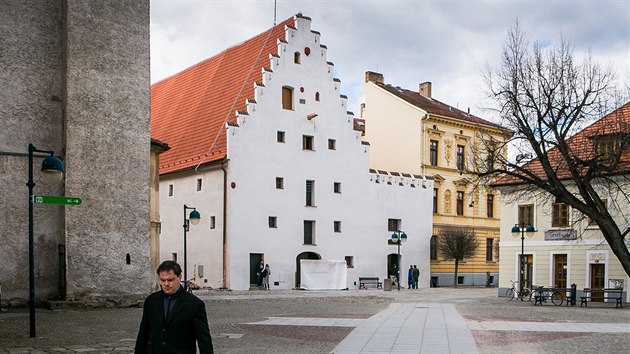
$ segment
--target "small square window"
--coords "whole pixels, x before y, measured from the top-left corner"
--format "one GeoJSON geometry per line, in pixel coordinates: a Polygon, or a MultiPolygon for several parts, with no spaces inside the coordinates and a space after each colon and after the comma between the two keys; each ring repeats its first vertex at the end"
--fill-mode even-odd
{"type": "Polygon", "coordinates": [[[168,194],[169,198],[171,196],[173,196],[174,187],[173,184],[169,184],[168,189],[168,194]]]}
{"type": "Polygon", "coordinates": [[[275,216],[270,216],[268,219],[269,228],[277,228],[277,217],[275,216]]]}
{"type": "Polygon", "coordinates": [[[328,139],[328,149],[331,150],[336,150],[336,140],[334,139],[328,139]]]}
{"type": "Polygon", "coordinates": [[[211,216],[210,219],[210,229],[215,229],[216,225],[216,221],[215,216],[211,216]]]}
{"type": "Polygon", "coordinates": [[[313,140],[313,136],[311,136],[303,135],[303,150],[314,150],[313,140]]]}
{"type": "Polygon", "coordinates": [[[284,181],[283,177],[276,177],[276,189],[284,189],[284,181]]]}
{"type": "Polygon", "coordinates": [[[341,194],[341,182],[334,182],[334,193],[341,194]]]}
{"type": "Polygon", "coordinates": [[[196,189],[197,191],[201,191],[202,187],[202,180],[200,177],[198,180],[197,178],[196,189]]]}
{"type": "Polygon", "coordinates": [[[341,221],[334,221],[334,232],[339,233],[341,232],[341,221]]]}
{"type": "Polygon", "coordinates": [[[347,268],[354,268],[354,261],[353,256],[345,256],[345,260],[347,265],[347,268]]]}
{"type": "Polygon", "coordinates": [[[285,143],[285,132],[283,131],[277,131],[277,142],[280,143],[285,143]]]}
{"type": "Polygon", "coordinates": [[[465,282],[465,277],[463,276],[458,276],[457,280],[458,284],[459,285],[463,285],[465,282]]]}

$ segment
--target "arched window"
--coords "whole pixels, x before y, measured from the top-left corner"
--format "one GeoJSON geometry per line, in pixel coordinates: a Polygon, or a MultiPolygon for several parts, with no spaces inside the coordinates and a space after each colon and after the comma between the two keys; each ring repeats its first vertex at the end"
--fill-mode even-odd
{"type": "Polygon", "coordinates": [[[320,101],[320,93],[318,92],[316,92],[315,97],[315,101],[320,101]]]}
{"type": "Polygon", "coordinates": [[[300,54],[299,52],[295,52],[294,55],[294,63],[299,64],[300,64],[300,54]]]}

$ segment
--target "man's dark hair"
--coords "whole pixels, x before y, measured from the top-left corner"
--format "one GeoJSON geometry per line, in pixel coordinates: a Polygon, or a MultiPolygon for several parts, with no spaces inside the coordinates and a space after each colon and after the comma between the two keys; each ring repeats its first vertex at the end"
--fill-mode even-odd
{"type": "Polygon", "coordinates": [[[174,271],[173,272],[174,274],[179,277],[181,275],[182,271],[181,267],[177,262],[168,260],[163,262],[162,262],[157,269],[157,273],[158,275],[162,272],[174,271]]]}

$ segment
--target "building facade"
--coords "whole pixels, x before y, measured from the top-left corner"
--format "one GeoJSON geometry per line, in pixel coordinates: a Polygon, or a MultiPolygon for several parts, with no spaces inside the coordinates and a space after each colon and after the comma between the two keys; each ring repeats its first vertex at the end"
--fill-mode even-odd
{"type": "Polygon", "coordinates": [[[187,277],[203,287],[243,290],[256,286],[258,267],[261,261],[271,266],[271,289],[301,288],[300,260],[314,259],[346,262],[347,288],[359,288],[359,277],[388,277],[398,260],[398,247],[388,242],[393,231],[404,230],[410,236],[400,249],[402,265],[415,264],[421,269],[421,282],[426,286],[429,280],[429,243],[431,211],[428,207],[433,183],[417,175],[371,171],[368,166],[369,144],[361,141],[361,132],[354,129],[354,115],[347,111],[347,98],[340,94],[340,81],[333,76],[333,64],[326,60],[327,48],[320,43],[320,33],[311,30],[311,19],[298,14],[263,33],[154,85],[152,89],[152,137],[169,142],[171,149],[163,154],[160,161],[161,255],[163,259],[186,260],[187,277]],[[186,212],[185,205],[201,212],[201,222],[186,229],[186,250],[183,241],[186,212]]]}
{"type": "MultiPolygon", "coordinates": [[[[478,184],[472,172],[478,160],[486,160],[489,145],[500,146],[512,135],[510,131],[500,126],[443,103],[433,98],[431,82],[420,83],[418,91],[407,90],[384,83],[384,77],[381,73],[366,72],[365,85],[365,103],[362,114],[365,121],[365,140],[371,144],[370,166],[393,170],[403,170],[431,177],[435,182],[432,196],[433,228],[431,239],[431,277],[434,285],[487,285],[497,285],[499,272],[498,253],[500,210],[498,206],[499,192],[493,189],[478,184]],[[445,260],[439,250],[440,234],[441,229],[452,226],[473,228],[477,239],[478,248],[475,256],[459,262],[458,279],[454,279],[454,260],[445,260]]],[[[497,153],[507,153],[503,150],[497,153]]]]}
{"type": "MultiPolygon", "coordinates": [[[[627,301],[628,277],[599,229],[598,225],[580,212],[563,203],[559,203],[547,194],[506,176],[493,183],[502,195],[500,206],[502,210],[501,227],[500,286],[498,295],[503,296],[506,290],[511,287],[510,279],[519,285],[520,279],[521,259],[524,258],[524,287],[539,286],[562,288],[569,288],[575,283],[579,296],[583,288],[624,288],[624,301],[627,301]],[[513,227],[520,224],[533,225],[534,231],[528,232],[511,232],[513,227]]],[[[597,193],[605,203],[610,214],[622,232],[630,227],[630,205],[625,192],[630,188],[627,169],[624,175],[611,176],[613,183],[612,187],[603,181],[595,184],[597,193]]],[[[608,135],[614,137],[627,136],[630,123],[630,103],[628,103],[576,134],[570,146],[578,146],[586,152],[597,148],[599,131],[616,127],[620,130],[608,135]]],[[[579,195],[574,183],[568,178],[566,184],[568,189],[579,195]]],[[[621,155],[627,165],[628,151],[621,155]]],[[[551,151],[548,156],[553,156],[557,152],[551,151]]],[[[530,164],[534,166],[537,160],[533,160],[530,164]]]]}
{"type": "Polygon", "coordinates": [[[104,2],[100,1],[45,0],[33,2],[9,1],[3,3],[0,15],[2,45],[0,49],[0,78],[3,84],[0,90],[0,119],[3,123],[0,133],[1,198],[0,245],[2,296],[4,304],[25,304],[29,297],[28,228],[28,143],[42,150],[51,150],[62,159],[66,169],[62,183],[53,187],[46,185],[38,174],[43,157],[37,154],[34,161],[35,177],[34,195],[69,196],[83,198],[80,206],[34,205],[35,299],[39,303],[52,298],[114,304],[130,303],[145,295],[150,289],[151,272],[149,261],[150,216],[149,53],[149,1],[104,2]]]}

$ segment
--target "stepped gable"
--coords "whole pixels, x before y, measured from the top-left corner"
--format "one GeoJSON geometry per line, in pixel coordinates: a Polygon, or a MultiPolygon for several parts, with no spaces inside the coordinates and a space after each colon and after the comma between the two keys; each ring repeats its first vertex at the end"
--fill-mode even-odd
{"type": "MultiPolygon", "coordinates": [[[[596,153],[595,144],[598,138],[603,138],[613,136],[627,137],[630,133],[630,101],[566,140],[573,156],[584,161],[594,158],[596,153]]],[[[552,148],[547,155],[552,166],[556,171],[558,177],[562,180],[570,179],[571,175],[558,148],[552,148]]],[[[622,152],[619,164],[617,166],[615,171],[610,171],[609,174],[630,173],[630,150],[626,145],[626,150],[622,152]]],[[[539,159],[534,159],[522,167],[545,180],[546,178],[545,173],[539,159]]],[[[494,186],[499,186],[521,184],[525,183],[520,178],[513,176],[503,176],[491,184],[494,186]]]]}
{"type": "Polygon", "coordinates": [[[499,129],[504,130],[506,129],[499,125],[462,111],[439,101],[433,98],[426,97],[419,93],[409,90],[378,82],[375,82],[376,85],[405,101],[415,106],[424,110],[430,114],[457,119],[476,124],[480,124],[499,129]]]}
{"type": "Polygon", "coordinates": [[[256,82],[262,82],[262,70],[270,65],[270,56],[278,57],[278,41],[285,41],[285,28],[295,28],[295,19],[304,16],[296,15],[244,42],[229,48],[213,57],[209,58],[151,86],[151,138],[169,142],[171,149],[160,156],[160,175],[197,167],[200,163],[205,164],[224,159],[227,155],[227,148],[225,123],[234,124],[237,111],[246,112],[246,100],[254,101],[254,86],[256,82]]]}

